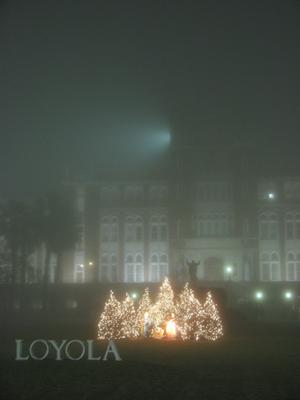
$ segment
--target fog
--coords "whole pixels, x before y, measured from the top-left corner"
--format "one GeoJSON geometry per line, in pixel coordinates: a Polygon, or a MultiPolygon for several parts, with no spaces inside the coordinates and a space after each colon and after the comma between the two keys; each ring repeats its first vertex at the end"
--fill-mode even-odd
{"type": "Polygon", "coordinates": [[[29,0],[25,2],[11,1],[3,2],[1,10],[0,49],[1,88],[0,97],[0,181],[2,194],[21,194],[37,192],[53,187],[69,171],[80,174],[96,174],[111,169],[132,172],[151,172],[167,154],[173,136],[180,135],[182,142],[202,147],[207,145],[220,149],[248,144],[260,150],[281,152],[283,147],[287,148],[285,156],[288,160],[290,150],[296,147],[299,128],[299,83],[298,74],[300,61],[298,48],[299,28],[299,2],[287,1],[257,2],[247,5],[234,2],[218,5],[210,2],[192,3],[189,7],[178,4],[174,8],[167,4],[113,3],[95,2],[88,4],[70,1],[44,2],[29,0]]]}

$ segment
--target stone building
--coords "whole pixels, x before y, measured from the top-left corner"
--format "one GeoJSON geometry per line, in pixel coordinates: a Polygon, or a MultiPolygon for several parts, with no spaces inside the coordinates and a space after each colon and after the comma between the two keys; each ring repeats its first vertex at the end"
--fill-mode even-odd
{"type": "Polygon", "coordinates": [[[171,276],[179,281],[189,279],[189,265],[193,260],[197,265],[197,276],[200,281],[294,281],[300,281],[300,177],[263,179],[245,181],[229,175],[209,175],[182,181],[177,180],[127,181],[67,182],[67,187],[72,191],[77,214],[77,221],[80,232],[80,239],[74,251],[65,258],[63,281],[76,283],[93,281],[108,282],[156,282],[162,280],[164,276],[171,276]]]}

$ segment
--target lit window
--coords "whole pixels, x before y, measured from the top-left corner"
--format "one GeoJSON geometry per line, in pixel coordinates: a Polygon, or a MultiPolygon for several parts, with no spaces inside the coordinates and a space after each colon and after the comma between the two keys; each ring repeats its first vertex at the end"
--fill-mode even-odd
{"type": "Polygon", "coordinates": [[[127,282],[143,282],[144,280],[144,275],[143,258],[141,254],[137,254],[134,259],[132,255],[128,255],[126,258],[125,263],[125,278],[127,282]]]}
{"type": "Polygon", "coordinates": [[[101,241],[106,242],[118,241],[119,229],[118,221],[117,217],[111,216],[106,216],[101,219],[101,227],[100,231],[101,241]]]}
{"type": "Polygon", "coordinates": [[[168,231],[167,218],[164,216],[153,216],[150,221],[150,239],[153,241],[166,241],[168,238],[168,231]]]}
{"type": "Polygon", "coordinates": [[[168,272],[168,259],[167,255],[163,254],[159,257],[157,254],[153,254],[151,258],[150,267],[150,280],[154,282],[157,282],[162,280],[167,276],[168,272]]]}
{"type": "Polygon", "coordinates": [[[74,277],[75,283],[84,283],[85,279],[85,272],[84,265],[82,264],[76,264],[75,269],[74,277]]]}
{"type": "Polygon", "coordinates": [[[295,281],[296,279],[297,270],[296,267],[296,258],[294,253],[290,252],[289,252],[287,256],[287,280],[290,281],[295,281]]]}
{"type": "Polygon", "coordinates": [[[260,239],[265,240],[276,240],[278,237],[278,223],[277,216],[274,214],[262,214],[260,217],[259,225],[260,239]]]}
{"type": "Polygon", "coordinates": [[[134,216],[132,217],[127,217],[125,221],[125,240],[128,241],[142,241],[144,236],[144,230],[142,218],[134,216]]]}
{"type": "Polygon", "coordinates": [[[278,281],[280,278],[280,267],[278,254],[274,252],[275,253],[269,254],[265,253],[261,255],[261,259],[260,263],[261,265],[261,279],[264,281],[278,281]]]}
{"type": "Polygon", "coordinates": [[[105,282],[116,282],[117,280],[117,258],[115,254],[108,254],[104,253],[101,258],[101,280],[105,282]]]}
{"type": "Polygon", "coordinates": [[[159,280],[159,260],[158,255],[154,254],[153,254],[151,258],[151,274],[150,280],[154,282],[158,282],[159,280]]]}

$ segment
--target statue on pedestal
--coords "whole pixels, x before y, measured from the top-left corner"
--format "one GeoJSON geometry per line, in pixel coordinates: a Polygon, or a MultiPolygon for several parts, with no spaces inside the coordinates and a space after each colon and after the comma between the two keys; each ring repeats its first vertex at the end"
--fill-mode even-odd
{"type": "Polygon", "coordinates": [[[197,277],[197,269],[200,264],[200,260],[199,262],[195,262],[193,259],[191,262],[187,261],[189,276],[190,282],[193,283],[197,282],[198,278],[197,277]]]}

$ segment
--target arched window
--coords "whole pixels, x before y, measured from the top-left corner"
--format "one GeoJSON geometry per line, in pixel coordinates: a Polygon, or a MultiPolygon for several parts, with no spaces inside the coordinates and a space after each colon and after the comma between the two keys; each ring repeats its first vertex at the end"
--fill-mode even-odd
{"type": "Polygon", "coordinates": [[[128,241],[141,241],[143,240],[144,234],[143,221],[141,217],[135,216],[130,216],[125,219],[125,240],[128,241]]]}
{"type": "Polygon", "coordinates": [[[119,232],[119,229],[118,218],[114,216],[104,216],[101,220],[101,226],[100,231],[101,241],[106,242],[118,241],[119,232]]]}
{"type": "Polygon", "coordinates": [[[136,254],[135,272],[135,282],[142,282],[144,281],[143,264],[143,259],[142,255],[138,254],[137,256],[136,254]]]}
{"type": "Polygon", "coordinates": [[[101,280],[105,282],[109,281],[109,263],[108,254],[103,254],[101,258],[101,280]]]}
{"type": "Polygon", "coordinates": [[[270,268],[269,255],[267,254],[262,254],[261,259],[261,277],[263,281],[269,281],[270,279],[270,268]]]}
{"type": "Polygon", "coordinates": [[[104,253],[101,258],[101,280],[105,282],[116,282],[117,280],[117,258],[116,254],[112,253],[113,254],[104,253]]]}
{"type": "Polygon", "coordinates": [[[300,239],[300,214],[298,213],[287,213],[285,217],[285,228],[286,238],[287,240],[300,239]]]}
{"type": "Polygon", "coordinates": [[[143,282],[144,280],[144,273],[143,258],[141,254],[137,254],[134,258],[132,255],[127,255],[126,259],[125,260],[125,280],[128,282],[143,282]]]}
{"type": "Polygon", "coordinates": [[[293,215],[289,213],[287,213],[285,217],[285,227],[286,239],[290,240],[294,238],[294,230],[293,215]]]}
{"type": "Polygon", "coordinates": [[[159,256],[158,254],[154,254],[151,256],[150,265],[150,280],[154,282],[158,282],[164,279],[168,274],[168,258],[166,254],[163,254],[159,256]]]}
{"type": "Polygon", "coordinates": [[[233,218],[230,213],[224,214],[226,213],[217,213],[215,214],[200,214],[196,216],[196,233],[198,237],[227,237],[233,233],[233,218]]]}
{"type": "Polygon", "coordinates": [[[167,217],[165,216],[152,216],[150,220],[150,237],[151,241],[167,241],[168,237],[168,230],[167,217]]]}
{"type": "Polygon", "coordinates": [[[160,237],[162,241],[166,241],[168,238],[168,231],[167,218],[165,216],[161,216],[160,221],[160,237]]]}
{"type": "Polygon", "coordinates": [[[296,261],[296,257],[294,253],[290,252],[287,255],[287,280],[290,281],[294,281],[296,280],[297,270],[296,261]]]}
{"type": "Polygon", "coordinates": [[[136,237],[136,241],[142,241],[143,239],[144,234],[143,223],[142,218],[138,217],[137,216],[135,223],[135,229],[136,237]]]}
{"type": "Polygon", "coordinates": [[[150,269],[150,280],[154,282],[158,282],[159,280],[159,258],[157,254],[153,254],[151,258],[150,269]]]}
{"type": "Polygon", "coordinates": [[[129,282],[134,282],[135,280],[135,269],[133,257],[132,255],[127,255],[125,262],[126,277],[126,281],[129,282]]]}
{"type": "Polygon", "coordinates": [[[277,253],[272,253],[271,258],[271,280],[274,281],[278,281],[280,278],[280,272],[279,257],[277,253]]]}
{"type": "Polygon", "coordinates": [[[277,253],[273,252],[272,254],[264,253],[261,256],[261,279],[264,281],[278,281],[280,278],[280,270],[279,257],[277,253]]]}
{"type": "Polygon", "coordinates": [[[259,220],[259,227],[260,239],[265,240],[276,240],[278,237],[278,220],[276,214],[261,214],[259,220]]]}
{"type": "Polygon", "coordinates": [[[162,254],[160,257],[160,266],[159,264],[160,270],[160,280],[163,280],[168,274],[168,256],[166,254],[162,254]]]}

